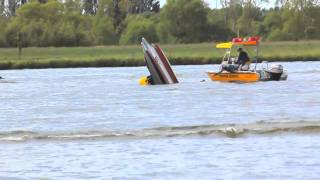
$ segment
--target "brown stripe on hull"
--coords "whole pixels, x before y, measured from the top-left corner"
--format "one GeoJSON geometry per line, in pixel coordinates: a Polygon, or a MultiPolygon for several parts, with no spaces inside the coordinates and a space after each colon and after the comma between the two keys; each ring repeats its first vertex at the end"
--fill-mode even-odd
{"type": "MultiPolygon", "coordinates": [[[[167,78],[164,72],[165,71],[167,71],[166,67],[163,67],[166,69],[161,68],[160,64],[157,61],[153,56],[150,55],[152,54],[147,51],[148,55],[151,57],[153,65],[154,65],[158,73],[158,74],[163,82],[163,84],[170,84],[170,82],[167,78]]],[[[159,56],[158,55],[159,61],[163,62],[159,56]]],[[[152,45],[151,48],[154,48],[152,45]]]]}
{"type": "Polygon", "coordinates": [[[178,81],[175,74],[174,73],[171,67],[170,63],[164,53],[158,45],[154,44],[153,45],[154,47],[160,58],[160,59],[164,65],[171,78],[174,83],[178,83],[178,81]]]}
{"type": "Polygon", "coordinates": [[[146,51],[145,54],[145,60],[150,73],[151,73],[152,77],[152,80],[153,78],[155,84],[165,84],[165,83],[161,75],[157,66],[156,65],[156,64],[152,58],[152,57],[148,51],[146,51]]]}

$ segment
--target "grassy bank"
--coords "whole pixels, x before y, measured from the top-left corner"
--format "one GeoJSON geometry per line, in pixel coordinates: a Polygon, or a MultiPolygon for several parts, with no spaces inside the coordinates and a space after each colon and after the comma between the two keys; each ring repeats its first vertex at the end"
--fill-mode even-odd
{"type": "MultiPolygon", "coordinates": [[[[97,47],[55,48],[51,47],[47,48],[27,48],[23,49],[21,58],[19,60],[18,51],[16,48],[6,48],[0,49],[0,69],[13,69],[36,68],[56,68],[79,67],[108,67],[131,66],[139,66],[144,65],[143,54],[140,46],[108,46],[104,47],[97,47]]],[[[297,42],[284,42],[262,43],[260,50],[260,60],[277,61],[320,61],[320,41],[301,41],[297,42]]],[[[224,51],[214,48],[215,44],[211,43],[206,43],[202,44],[172,45],[161,45],[172,64],[178,65],[189,64],[210,64],[219,63],[224,51]]],[[[252,50],[248,49],[249,53],[252,50]]]]}

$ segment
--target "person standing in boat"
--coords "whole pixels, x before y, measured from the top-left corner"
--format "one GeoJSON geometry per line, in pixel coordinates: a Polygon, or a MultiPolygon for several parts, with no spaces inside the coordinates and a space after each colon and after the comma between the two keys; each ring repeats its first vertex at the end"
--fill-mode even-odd
{"type": "Polygon", "coordinates": [[[238,52],[239,52],[237,63],[239,66],[239,68],[237,69],[244,71],[248,71],[250,68],[250,64],[251,62],[249,57],[247,53],[248,52],[245,52],[242,48],[238,48],[238,52]]]}

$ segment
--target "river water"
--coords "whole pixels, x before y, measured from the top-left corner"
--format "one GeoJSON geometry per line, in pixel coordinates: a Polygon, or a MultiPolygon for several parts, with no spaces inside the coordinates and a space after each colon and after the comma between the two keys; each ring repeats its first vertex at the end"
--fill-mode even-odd
{"type": "Polygon", "coordinates": [[[211,82],[204,72],[218,70],[218,65],[184,66],[173,66],[181,83],[174,85],[148,86],[138,86],[138,79],[148,73],[145,67],[113,68],[46,69],[38,70],[13,70],[0,72],[5,79],[0,81],[0,179],[320,179],[320,62],[296,62],[294,63],[281,63],[288,71],[289,77],[287,81],[271,82],[262,82],[246,84],[211,82]]]}

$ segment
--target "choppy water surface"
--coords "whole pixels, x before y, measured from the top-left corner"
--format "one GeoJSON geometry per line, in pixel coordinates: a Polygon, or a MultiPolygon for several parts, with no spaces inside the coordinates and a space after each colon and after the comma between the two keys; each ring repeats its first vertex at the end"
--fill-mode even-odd
{"type": "Polygon", "coordinates": [[[249,84],[223,83],[211,82],[204,72],[218,69],[217,65],[193,66],[174,66],[175,70],[181,83],[176,85],[152,86],[143,87],[138,85],[138,79],[142,76],[148,74],[145,67],[131,68],[93,68],[71,69],[18,70],[0,72],[5,79],[0,81],[0,179],[157,179],[320,179],[320,62],[298,62],[296,63],[282,63],[289,73],[289,81],[273,82],[261,82],[249,84]]]}

